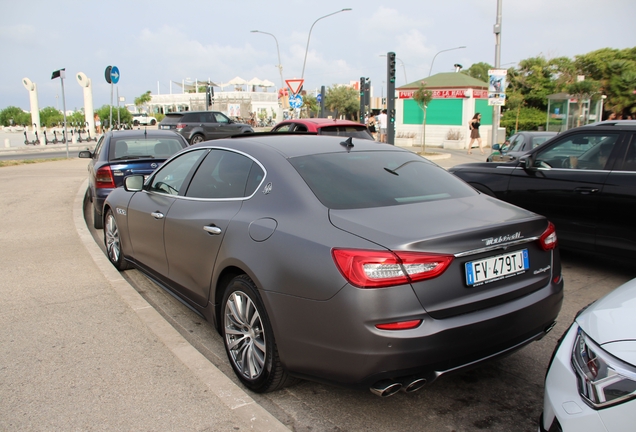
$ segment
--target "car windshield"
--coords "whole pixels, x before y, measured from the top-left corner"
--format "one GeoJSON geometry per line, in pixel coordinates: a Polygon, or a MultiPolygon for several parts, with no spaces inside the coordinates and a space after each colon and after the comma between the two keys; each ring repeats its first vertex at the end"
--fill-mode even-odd
{"type": "Polygon", "coordinates": [[[330,135],[351,137],[365,139],[373,140],[373,138],[364,125],[356,126],[348,126],[340,125],[338,126],[328,126],[320,128],[319,134],[326,135],[330,135]]]}
{"type": "Polygon", "coordinates": [[[155,158],[166,159],[184,147],[176,138],[146,139],[139,139],[129,138],[127,139],[119,139],[111,141],[109,159],[114,160],[149,158],[155,158]]]}
{"type": "Polygon", "coordinates": [[[334,209],[352,209],[391,206],[412,203],[465,197],[477,194],[472,188],[443,169],[410,152],[371,151],[367,152],[334,153],[305,156],[293,158],[290,161],[317,197],[326,207],[334,209]]]}

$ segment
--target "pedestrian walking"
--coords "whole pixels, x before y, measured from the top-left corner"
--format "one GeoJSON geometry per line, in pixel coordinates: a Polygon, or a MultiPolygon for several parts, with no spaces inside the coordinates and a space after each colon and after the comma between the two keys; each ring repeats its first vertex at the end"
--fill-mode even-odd
{"type": "Polygon", "coordinates": [[[477,140],[480,151],[483,156],[484,153],[482,145],[482,140],[480,136],[479,130],[481,117],[481,113],[475,113],[475,114],[469,123],[470,134],[470,138],[471,138],[467,154],[472,154],[472,149],[474,141],[477,140]]]}
{"type": "Polygon", "coordinates": [[[379,115],[377,117],[377,123],[379,123],[380,130],[379,135],[379,141],[385,143],[387,142],[387,110],[383,109],[379,115]]]}
{"type": "Polygon", "coordinates": [[[101,121],[99,116],[98,113],[95,113],[94,116],[94,121],[96,132],[96,134],[101,134],[102,130],[101,125],[101,121]]]}
{"type": "Polygon", "coordinates": [[[376,133],[376,120],[375,116],[373,112],[372,112],[368,115],[367,126],[367,127],[372,136],[374,140],[377,140],[376,133]]]}

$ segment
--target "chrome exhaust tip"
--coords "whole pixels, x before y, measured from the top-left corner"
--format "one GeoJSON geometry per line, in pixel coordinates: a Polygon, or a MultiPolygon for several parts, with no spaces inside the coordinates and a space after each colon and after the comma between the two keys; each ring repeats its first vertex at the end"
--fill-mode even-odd
{"type": "Polygon", "coordinates": [[[405,386],[403,386],[401,390],[407,393],[413,393],[421,389],[427,384],[427,380],[423,378],[419,378],[414,380],[405,386]]]}
{"type": "Polygon", "coordinates": [[[401,383],[389,380],[383,380],[374,384],[369,388],[372,393],[378,396],[383,397],[388,397],[393,395],[399,392],[403,387],[401,383]]]}

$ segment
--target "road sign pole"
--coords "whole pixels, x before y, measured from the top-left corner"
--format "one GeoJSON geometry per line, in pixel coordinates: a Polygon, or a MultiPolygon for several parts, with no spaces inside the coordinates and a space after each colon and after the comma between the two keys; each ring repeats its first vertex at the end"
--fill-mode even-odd
{"type": "Polygon", "coordinates": [[[112,129],[112,115],[113,97],[113,84],[111,80],[110,104],[110,110],[109,123],[109,127],[111,131],[112,129]]]}

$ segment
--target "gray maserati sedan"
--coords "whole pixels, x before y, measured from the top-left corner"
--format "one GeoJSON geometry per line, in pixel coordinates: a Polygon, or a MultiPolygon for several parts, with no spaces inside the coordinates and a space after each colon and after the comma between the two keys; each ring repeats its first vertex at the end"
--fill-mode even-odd
{"type": "Polygon", "coordinates": [[[440,167],[414,153],[386,144],[345,137],[264,133],[199,143],[175,154],[150,176],[131,175],[105,199],[104,239],[110,261],[121,271],[134,266],[206,318],[221,334],[230,363],[241,382],[255,392],[273,392],[302,378],[368,390],[380,396],[416,391],[442,375],[504,355],[544,336],[553,327],[563,300],[563,282],[554,226],[546,218],[480,193],[440,167]]]}

